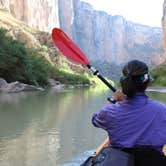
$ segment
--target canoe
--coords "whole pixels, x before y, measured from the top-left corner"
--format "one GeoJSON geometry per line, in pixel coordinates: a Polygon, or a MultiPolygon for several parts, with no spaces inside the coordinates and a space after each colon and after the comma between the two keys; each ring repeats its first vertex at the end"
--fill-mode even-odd
{"type": "Polygon", "coordinates": [[[79,166],[134,166],[134,159],[132,155],[126,152],[124,152],[120,150],[113,148],[112,149],[109,145],[109,147],[105,147],[97,156],[93,157],[91,156],[82,164],[79,166]]]}
{"type": "Polygon", "coordinates": [[[113,148],[109,146],[110,147],[105,147],[98,155],[94,157],[90,156],[85,162],[80,165],[81,166],[166,166],[166,157],[159,152],[151,148],[147,147],[128,148],[121,150],[113,148]]]}

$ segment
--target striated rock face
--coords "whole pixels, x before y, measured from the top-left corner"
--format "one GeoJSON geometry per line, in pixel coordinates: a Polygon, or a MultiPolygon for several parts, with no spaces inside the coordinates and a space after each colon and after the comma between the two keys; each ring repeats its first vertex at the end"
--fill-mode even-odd
{"type": "MultiPolygon", "coordinates": [[[[105,64],[105,66],[109,66],[111,64],[120,66],[128,61],[132,59],[140,59],[144,61],[150,65],[157,65],[161,63],[164,59],[162,46],[162,40],[161,36],[162,32],[161,28],[156,28],[133,23],[125,20],[122,16],[111,16],[104,12],[100,11],[95,11],[92,6],[82,1],[78,0],[11,0],[0,0],[0,7],[7,10],[18,19],[24,21],[29,25],[44,31],[51,32],[52,28],[56,26],[60,26],[69,36],[73,38],[78,45],[84,52],[88,57],[92,63],[102,65],[100,64],[105,64]]],[[[164,2],[163,19],[163,23],[164,35],[163,40],[164,50],[166,47],[166,36],[165,13],[166,11],[164,2]]]]}
{"type": "Polygon", "coordinates": [[[57,0],[15,0],[0,0],[0,8],[8,10],[14,17],[22,21],[26,22],[29,26],[37,28],[43,31],[51,31],[52,29],[52,27],[57,26],[59,25],[58,16],[58,11],[57,0]]]}
{"type": "Polygon", "coordinates": [[[68,33],[68,35],[72,36],[72,28],[73,18],[74,20],[73,15],[74,17],[73,11],[74,13],[73,4],[73,0],[58,0],[59,16],[59,23],[61,28],[67,33],[68,33]]]}
{"type": "Polygon", "coordinates": [[[90,59],[92,61],[96,61],[98,60],[104,62],[112,63],[118,65],[122,64],[129,60],[137,58],[143,60],[150,65],[156,65],[160,64],[163,60],[163,53],[161,40],[161,36],[162,32],[161,28],[153,28],[151,27],[133,23],[125,20],[122,16],[111,16],[104,12],[96,11],[93,10],[92,6],[86,3],[78,1],[79,0],[74,0],[74,9],[73,32],[73,37],[76,42],[90,59]]]}
{"type": "Polygon", "coordinates": [[[9,0],[0,0],[0,9],[1,9],[9,11],[10,10],[9,7],[9,0]]]}

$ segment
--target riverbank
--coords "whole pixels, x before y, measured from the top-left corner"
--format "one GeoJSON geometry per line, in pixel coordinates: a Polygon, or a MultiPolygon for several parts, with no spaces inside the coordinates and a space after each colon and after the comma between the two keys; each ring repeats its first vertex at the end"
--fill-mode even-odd
{"type": "Polygon", "coordinates": [[[166,93],[166,87],[164,86],[151,86],[153,87],[149,87],[147,90],[147,91],[154,92],[166,93]]]}
{"type": "Polygon", "coordinates": [[[151,74],[154,79],[152,86],[158,86],[156,87],[160,86],[158,87],[162,86],[160,87],[166,87],[166,62],[164,62],[164,63],[158,66],[151,71],[151,74]]]}
{"type": "Polygon", "coordinates": [[[0,92],[11,93],[16,93],[24,91],[39,91],[44,90],[43,88],[32,85],[25,84],[18,81],[13,82],[9,83],[6,83],[8,82],[4,79],[2,78],[0,78],[0,92]]]}
{"type": "Polygon", "coordinates": [[[62,90],[66,87],[68,87],[72,89],[77,87],[81,87],[86,86],[84,87],[91,86],[95,86],[95,83],[94,85],[90,84],[86,83],[88,84],[64,84],[59,81],[57,81],[51,78],[48,79],[48,84],[43,89],[43,87],[31,85],[19,82],[20,81],[16,81],[9,83],[4,79],[2,78],[0,78],[0,92],[9,93],[16,93],[26,91],[43,91],[50,88],[58,91],[61,90],[62,90]]]}
{"type": "MultiPolygon", "coordinates": [[[[101,88],[107,89],[107,87],[100,82],[98,82],[95,80],[91,81],[91,83],[83,84],[69,84],[61,83],[61,82],[51,78],[48,79],[47,87],[46,85],[43,89],[43,87],[31,85],[19,82],[20,81],[16,81],[9,83],[4,79],[2,78],[0,78],[0,92],[9,93],[16,93],[24,91],[43,91],[49,88],[53,89],[58,91],[61,90],[65,89],[67,87],[73,89],[73,88],[84,87],[93,86],[98,86],[99,90],[101,88]]],[[[151,86],[145,91],[154,92],[166,93],[166,87],[164,86],[151,86]]],[[[111,82],[113,86],[115,85],[113,84],[115,83],[111,82]]]]}

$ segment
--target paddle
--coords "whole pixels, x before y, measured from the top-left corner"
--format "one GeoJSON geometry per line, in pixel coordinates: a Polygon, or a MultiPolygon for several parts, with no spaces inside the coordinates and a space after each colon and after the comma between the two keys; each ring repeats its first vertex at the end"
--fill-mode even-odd
{"type": "MultiPolygon", "coordinates": [[[[114,92],[116,92],[116,89],[101,75],[100,75],[99,71],[94,68],[90,65],[89,61],[85,55],[81,50],[67,35],[67,34],[60,29],[58,28],[54,28],[52,31],[52,38],[54,42],[54,43],[59,49],[63,54],[65,56],[69,59],[77,63],[79,63],[83,65],[85,65],[91,70],[94,75],[98,75],[96,76],[102,81],[114,92]]],[[[99,154],[102,149],[109,143],[109,139],[107,137],[106,140],[97,148],[96,153],[95,155],[99,154]]],[[[110,102],[114,103],[116,102],[115,99],[111,98],[107,98],[110,102]]]]}
{"type": "MultiPolygon", "coordinates": [[[[52,38],[54,42],[54,43],[59,49],[63,54],[65,56],[69,59],[75,62],[80,64],[85,65],[91,70],[94,75],[95,75],[104,83],[114,92],[117,90],[100,74],[99,71],[95,69],[95,68],[90,65],[89,61],[85,55],[81,50],[67,35],[67,34],[60,29],[58,28],[54,28],[52,31],[52,38]]],[[[110,102],[114,102],[116,101],[112,101],[110,102]]]]}

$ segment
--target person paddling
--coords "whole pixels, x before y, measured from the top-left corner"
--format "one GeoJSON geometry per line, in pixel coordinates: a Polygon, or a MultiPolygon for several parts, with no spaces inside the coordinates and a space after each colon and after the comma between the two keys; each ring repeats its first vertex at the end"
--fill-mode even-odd
{"type": "MultiPolygon", "coordinates": [[[[114,104],[109,104],[105,106],[95,113],[92,117],[92,122],[94,126],[104,129],[108,134],[108,139],[105,141],[103,146],[107,146],[109,143],[113,147],[118,149],[122,149],[140,147],[149,147],[161,153],[161,155],[165,153],[166,135],[166,105],[157,101],[150,99],[145,92],[149,84],[152,80],[150,76],[148,66],[144,62],[137,60],[132,60],[125,65],[122,71],[124,76],[120,79],[120,83],[122,88],[122,92],[118,91],[114,93],[114,97],[117,102],[114,104]]],[[[99,152],[101,150],[101,146],[99,152]]]]}
{"type": "MultiPolygon", "coordinates": [[[[129,147],[135,146],[140,144],[154,146],[157,150],[161,152],[161,145],[165,140],[165,130],[162,128],[165,128],[165,112],[164,114],[165,106],[149,99],[145,94],[145,90],[147,86],[150,81],[150,77],[148,73],[148,69],[147,65],[139,61],[133,61],[132,63],[128,63],[128,67],[124,68],[124,77],[121,81],[122,89],[124,94],[128,97],[122,101],[117,103],[115,107],[114,106],[106,107],[100,110],[104,113],[96,113],[92,120],[96,127],[100,127],[104,129],[108,132],[109,138],[105,140],[101,146],[97,150],[98,154],[104,146],[110,144],[110,139],[112,136],[111,143],[114,146],[119,145],[116,147],[122,148],[126,146],[129,147]],[[152,115],[150,119],[150,113],[144,109],[149,109],[152,111],[152,115]],[[145,120],[151,120],[152,123],[148,122],[145,126],[145,120]],[[140,109],[138,116],[135,116],[138,109],[140,109]],[[154,136],[154,140],[152,137],[148,141],[148,136],[154,136]],[[135,121],[141,119],[140,124],[135,121]],[[157,109],[159,109],[159,116],[154,114],[158,114],[157,109]],[[116,134],[117,128],[121,129],[116,134]],[[143,98],[146,98],[146,102],[143,102],[143,98]],[[156,120],[160,121],[158,126],[156,120]],[[124,121],[124,123],[120,123],[120,120],[124,121]],[[157,138],[156,134],[159,134],[159,138],[157,138]],[[154,127],[154,131],[150,132],[154,127]],[[147,139],[142,139],[142,137],[147,138],[147,139]],[[143,128],[141,131],[141,124],[143,128]],[[117,113],[113,113],[116,111],[117,109],[117,113]],[[108,111],[108,117],[106,116],[108,111]],[[148,117],[144,117],[145,114],[148,117]],[[163,124],[163,127],[159,126],[163,124]],[[128,132],[127,129],[131,129],[128,132]],[[120,115],[118,119],[118,114],[120,115]],[[161,117],[163,113],[163,118],[161,117]],[[123,130],[123,125],[125,126],[123,130]],[[126,127],[129,125],[131,127],[126,127]],[[131,136],[130,140],[128,138],[131,136]],[[162,139],[159,141],[160,137],[162,139]],[[129,119],[129,122],[126,121],[129,119]],[[129,111],[133,110],[133,112],[129,111]],[[147,105],[147,107],[144,106],[147,105]]],[[[121,93],[116,90],[107,80],[103,78],[99,71],[93,68],[89,63],[88,59],[76,44],[60,29],[54,28],[52,32],[52,37],[55,44],[62,52],[67,58],[77,63],[87,66],[92,72],[96,76],[115,93],[115,97],[116,101],[121,101],[125,96],[121,93]]],[[[162,150],[165,155],[166,151],[165,145],[162,150]]],[[[93,164],[90,156],[90,163],[93,164]]],[[[115,100],[110,100],[114,103],[115,103],[115,100]]],[[[103,160],[103,156],[99,156],[102,158],[99,158],[103,160]]],[[[82,164],[85,166],[87,162],[85,160],[85,164],[82,164]]]]}

